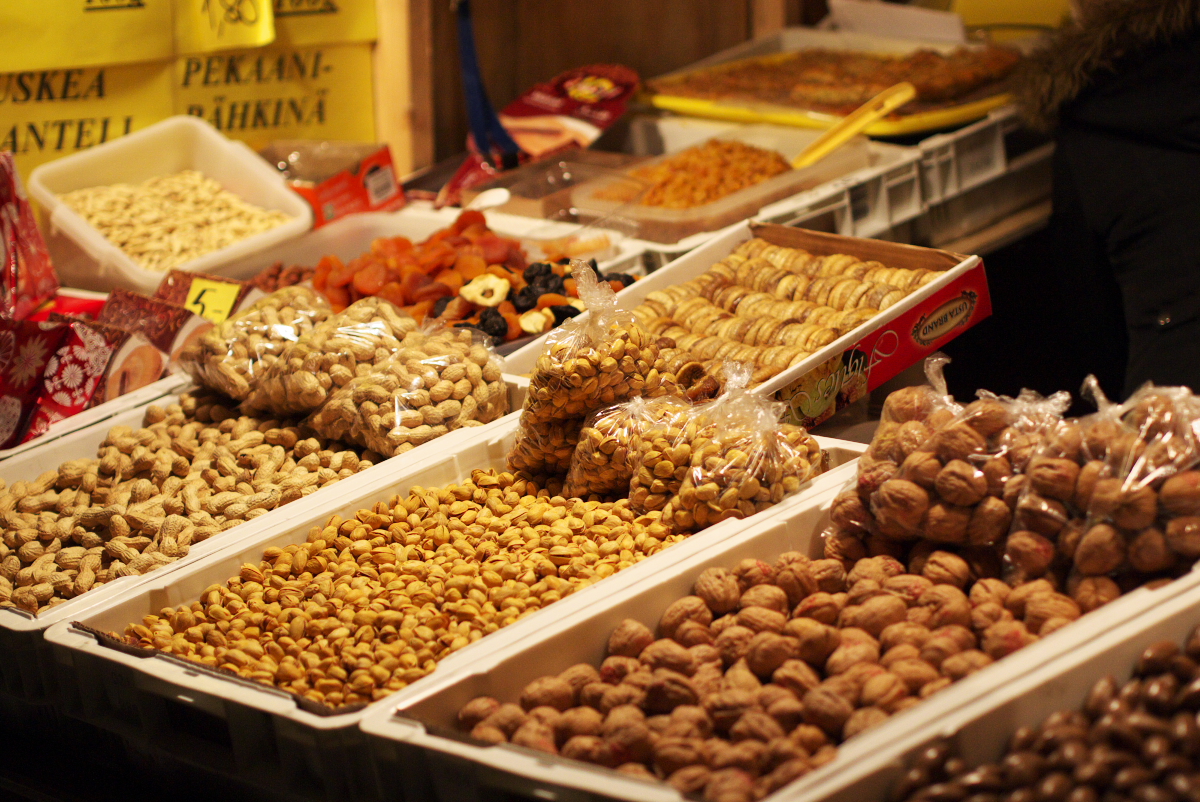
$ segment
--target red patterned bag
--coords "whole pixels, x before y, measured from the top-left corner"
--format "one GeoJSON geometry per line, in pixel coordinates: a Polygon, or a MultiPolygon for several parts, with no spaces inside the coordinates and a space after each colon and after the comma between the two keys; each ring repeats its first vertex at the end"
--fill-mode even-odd
{"type": "Polygon", "coordinates": [[[42,236],[36,225],[32,209],[26,196],[11,152],[3,151],[0,155],[0,320],[25,320],[44,302],[53,296],[59,284],[42,236]]]}

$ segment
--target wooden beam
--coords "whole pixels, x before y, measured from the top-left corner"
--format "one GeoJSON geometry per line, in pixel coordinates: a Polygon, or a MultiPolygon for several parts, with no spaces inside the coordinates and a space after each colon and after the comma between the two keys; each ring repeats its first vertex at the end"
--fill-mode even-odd
{"type": "MultiPolygon", "coordinates": [[[[409,14],[409,60],[411,95],[412,169],[416,170],[434,164],[436,147],[433,93],[434,95],[433,3],[446,0],[408,0],[409,14]]],[[[391,2],[399,4],[403,0],[377,0],[381,2],[391,2]]]]}
{"type": "Polygon", "coordinates": [[[751,34],[754,39],[769,35],[783,29],[786,25],[788,8],[786,0],[753,0],[751,7],[751,34]]]}
{"type": "Polygon", "coordinates": [[[411,173],[413,162],[412,122],[411,118],[412,92],[409,62],[409,15],[407,4],[388,0],[376,0],[378,36],[373,53],[373,85],[376,136],[378,140],[389,145],[398,175],[411,173]]]}

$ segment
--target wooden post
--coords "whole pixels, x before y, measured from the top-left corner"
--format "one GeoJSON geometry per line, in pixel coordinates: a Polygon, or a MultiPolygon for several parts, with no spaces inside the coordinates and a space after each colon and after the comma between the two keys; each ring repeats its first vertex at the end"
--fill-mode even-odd
{"type": "Polygon", "coordinates": [[[753,38],[758,38],[769,35],[783,29],[787,20],[787,5],[786,0],[753,0],[751,7],[751,33],[753,38]]]}

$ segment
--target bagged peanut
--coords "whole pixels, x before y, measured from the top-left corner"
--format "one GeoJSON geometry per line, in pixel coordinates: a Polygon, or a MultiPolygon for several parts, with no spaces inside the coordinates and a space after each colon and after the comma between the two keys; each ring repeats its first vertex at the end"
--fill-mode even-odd
{"type": "Polygon", "coordinates": [[[507,389],[501,378],[503,362],[481,335],[472,330],[435,325],[407,332],[395,353],[333,392],[328,401],[309,418],[309,426],[325,437],[357,443],[387,456],[396,456],[455,429],[479,425],[497,419],[508,411],[507,389]]]}
{"type": "Polygon", "coordinates": [[[593,413],[583,425],[564,485],[564,491],[568,496],[585,498],[591,495],[610,496],[627,494],[634,474],[632,460],[635,442],[645,428],[672,418],[691,406],[687,401],[671,396],[664,396],[656,399],[635,398],[626,403],[610,406],[593,413]]]}
{"type": "Polygon", "coordinates": [[[316,326],[310,334],[286,345],[275,362],[257,378],[247,402],[249,408],[267,410],[282,415],[309,413],[323,405],[330,395],[356,378],[370,373],[399,349],[406,335],[416,330],[417,321],[384,299],[370,297],[361,299],[316,326]]]}
{"type": "Polygon", "coordinates": [[[186,347],[179,357],[180,366],[197,382],[241,401],[249,396],[253,385],[275,361],[287,346],[305,336],[333,313],[328,302],[313,290],[305,287],[288,287],[265,297],[210,329],[195,343],[186,347]]]}

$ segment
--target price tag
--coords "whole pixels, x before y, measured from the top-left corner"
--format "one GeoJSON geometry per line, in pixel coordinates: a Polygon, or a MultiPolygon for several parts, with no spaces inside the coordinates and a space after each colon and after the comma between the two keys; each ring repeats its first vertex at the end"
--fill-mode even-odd
{"type": "Polygon", "coordinates": [[[185,301],[184,306],[195,313],[216,324],[224,322],[231,314],[242,288],[236,284],[218,282],[196,277],[192,282],[185,301]]]}

